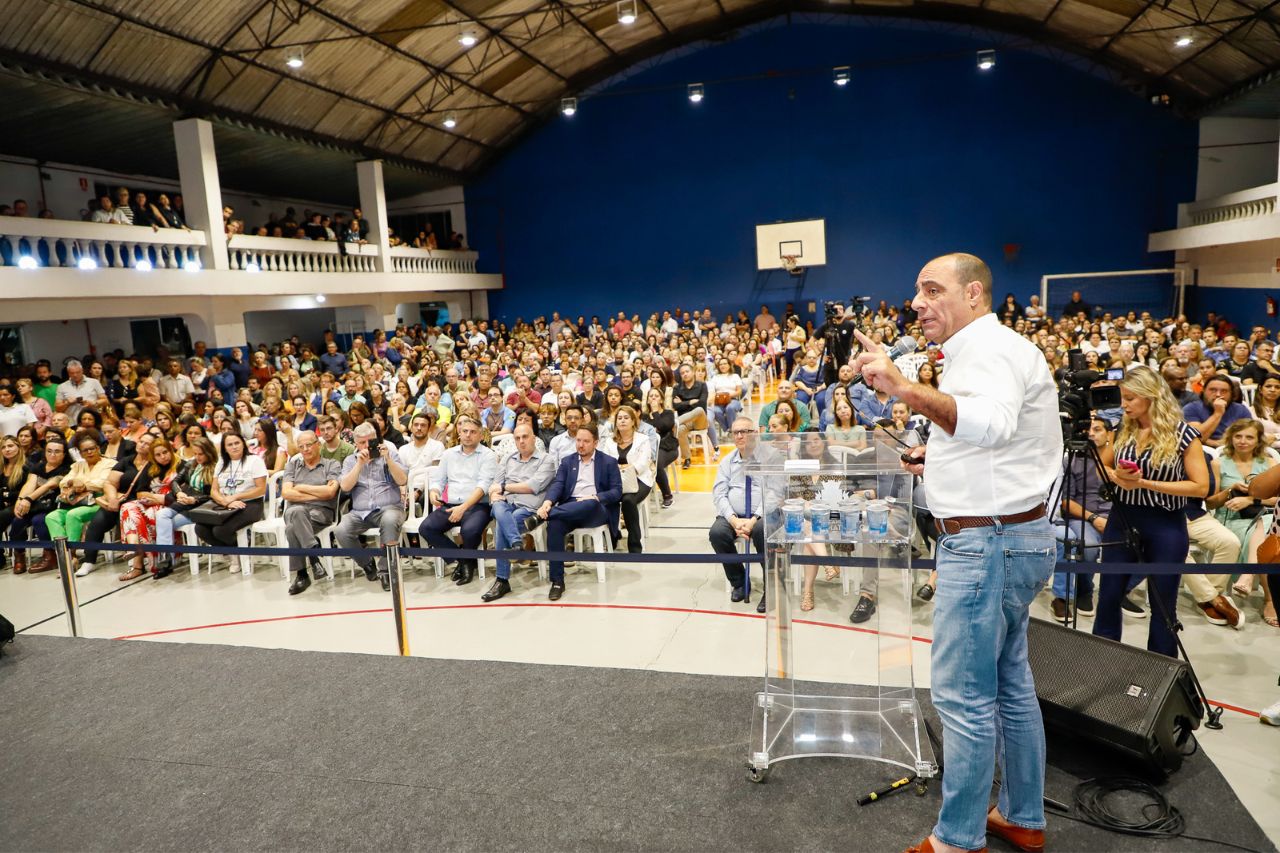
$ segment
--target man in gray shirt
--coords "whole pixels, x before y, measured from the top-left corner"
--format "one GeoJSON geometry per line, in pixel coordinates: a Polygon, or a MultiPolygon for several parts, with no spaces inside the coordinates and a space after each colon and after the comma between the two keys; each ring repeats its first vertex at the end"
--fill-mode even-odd
{"type": "Polygon", "coordinates": [[[79,413],[85,407],[99,409],[109,401],[105,391],[97,380],[86,376],[81,362],[73,360],[66,363],[67,380],[56,387],[55,410],[66,414],[70,423],[75,423],[79,413]]]}
{"type": "MultiPolygon", "coordinates": [[[[292,548],[311,548],[317,545],[316,532],[333,523],[336,510],[335,501],[343,468],[339,462],[321,457],[319,438],[312,432],[299,432],[296,442],[299,454],[290,458],[285,467],[281,485],[281,495],[287,503],[283,516],[287,545],[292,548]]],[[[297,574],[289,589],[290,596],[306,591],[311,582],[307,571],[305,557],[289,556],[290,568],[297,574]]]]}
{"type": "MultiPolygon", "coordinates": [[[[359,536],[374,527],[380,531],[378,544],[383,547],[398,543],[405,514],[401,489],[407,484],[408,476],[393,444],[378,439],[376,430],[370,422],[364,422],[355,429],[356,452],[344,460],[339,486],[352,497],[352,508],[343,518],[335,534],[341,548],[361,548],[359,536]]],[[[380,580],[384,591],[390,590],[389,570],[385,557],[378,557],[376,569],[374,559],[360,564],[368,580],[380,580]]]]}
{"type": "MultiPolygon", "coordinates": [[[[510,454],[499,463],[497,473],[489,490],[489,497],[496,529],[495,550],[501,550],[520,545],[525,521],[544,500],[546,491],[556,472],[556,459],[547,451],[538,451],[532,426],[525,421],[516,426],[514,434],[517,452],[510,454]]],[[[509,592],[510,560],[498,558],[496,578],[490,589],[482,595],[482,601],[489,602],[499,599],[509,592]]]]}
{"type": "MultiPolygon", "coordinates": [[[[472,415],[463,414],[455,421],[459,444],[445,451],[434,471],[429,489],[430,505],[436,508],[420,523],[419,534],[434,548],[453,548],[457,546],[446,534],[456,526],[460,531],[463,549],[478,549],[491,517],[488,496],[497,468],[497,458],[494,452],[480,443],[482,427],[472,415]]],[[[451,579],[460,587],[474,580],[477,567],[475,559],[460,559],[451,579]]]]}

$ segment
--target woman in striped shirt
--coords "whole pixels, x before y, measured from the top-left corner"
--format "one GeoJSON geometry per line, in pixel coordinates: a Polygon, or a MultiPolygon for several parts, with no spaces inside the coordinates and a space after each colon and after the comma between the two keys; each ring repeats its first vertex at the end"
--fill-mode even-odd
{"type": "MultiPolygon", "coordinates": [[[[1103,543],[1126,543],[1127,527],[1136,533],[1138,549],[1121,544],[1103,548],[1102,563],[1148,562],[1153,563],[1184,563],[1189,544],[1185,509],[1188,499],[1205,498],[1210,481],[1198,432],[1186,423],[1167,383],[1156,371],[1144,365],[1131,368],[1120,383],[1123,417],[1114,445],[1101,453],[1108,477],[1119,487],[1102,536],[1103,543]]],[[[1161,574],[1148,578],[1148,595],[1152,609],[1147,649],[1176,657],[1176,641],[1163,616],[1176,619],[1176,598],[1181,575],[1161,574]]],[[[1104,574],[1101,578],[1093,634],[1119,641],[1121,637],[1121,600],[1129,580],[1128,574],[1104,574]]]]}

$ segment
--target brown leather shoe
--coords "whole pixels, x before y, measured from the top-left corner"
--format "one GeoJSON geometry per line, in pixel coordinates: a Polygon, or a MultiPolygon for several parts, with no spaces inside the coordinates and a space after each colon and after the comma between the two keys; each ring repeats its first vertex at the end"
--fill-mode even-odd
{"type": "Polygon", "coordinates": [[[28,568],[28,573],[38,573],[48,571],[58,567],[53,549],[44,549],[41,558],[35,563],[28,568]]]}
{"type": "Polygon", "coordinates": [[[1242,628],[1246,621],[1244,614],[1235,607],[1226,596],[1218,595],[1210,603],[1213,609],[1224,619],[1224,623],[1236,629],[1242,628]]]}
{"type": "Polygon", "coordinates": [[[13,571],[14,575],[27,573],[27,560],[26,549],[18,549],[14,556],[13,571]]]}
{"type": "MultiPolygon", "coordinates": [[[[930,837],[926,836],[920,843],[914,846],[908,848],[903,853],[934,853],[935,849],[931,843],[930,837]]],[[[988,853],[988,848],[984,846],[978,850],[972,851],[970,853],[988,853]]]]}
{"type": "Polygon", "coordinates": [[[1001,839],[1024,853],[1043,853],[1045,846],[1045,840],[1044,831],[1039,829],[1030,829],[996,821],[989,815],[987,821],[987,833],[1001,839]]]}

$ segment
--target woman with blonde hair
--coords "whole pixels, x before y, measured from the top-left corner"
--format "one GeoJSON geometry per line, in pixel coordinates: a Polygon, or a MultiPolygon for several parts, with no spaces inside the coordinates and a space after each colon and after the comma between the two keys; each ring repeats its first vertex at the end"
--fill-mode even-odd
{"type": "MultiPolygon", "coordinates": [[[[1198,499],[1208,491],[1209,475],[1198,431],[1187,425],[1166,381],[1154,369],[1141,365],[1130,368],[1119,384],[1123,417],[1113,447],[1099,449],[1107,476],[1118,488],[1101,540],[1108,542],[1125,542],[1130,529],[1137,536],[1139,552],[1124,544],[1103,549],[1103,563],[1184,563],[1189,545],[1185,508],[1189,499],[1198,499]]],[[[1148,649],[1173,657],[1178,645],[1163,616],[1175,619],[1180,574],[1152,576],[1148,581],[1148,596],[1153,611],[1149,622],[1148,649]]],[[[1093,634],[1119,641],[1122,637],[1121,603],[1131,575],[1107,573],[1101,577],[1093,634]]]]}
{"type": "MultiPolygon", "coordinates": [[[[5,435],[0,441],[0,541],[8,538],[9,527],[14,517],[14,508],[20,491],[26,479],[26,459],[15,437],[5,435]]],[[[0,568],[5,567],[7,560],[7,551],[0,547],[0,568]]]]}
{"type": "MultiPolygon", "coordinates": [[[[1257,549],[1270,529],[1277,501],[1276,497],[1261,499],[1249,496],[1249,485],[1253,478],[1274,466],[1275,462],[1266,453],[1262,423],[1251,418],[1243,418],[1232,423],[1224,433],[1220,456],[1211,463],[1218,490],[1205,499],[1206,506],[1215,512],[1217,519],[1235,535],[1241,546],[1237,562],[1257,562],[1257,549]]],[[[1255,578],[1253,574],[1243,574],[1232,588],[1243,597],[1251,593],[1255,578]]],[[[1275,609],[1268,593],[1263,612],[1264,621],[1273,627],[1278,627],[1275,609]]],[[[1215,584],[1222,579],[1214,578],[1215,584]]]]}

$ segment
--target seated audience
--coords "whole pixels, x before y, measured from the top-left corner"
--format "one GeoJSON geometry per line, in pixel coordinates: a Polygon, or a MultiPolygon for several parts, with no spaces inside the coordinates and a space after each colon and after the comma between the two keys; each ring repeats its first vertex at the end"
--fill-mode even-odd
{"type": "MultiPolygon", "coordinates": [[[[351,506],[338,525],[336,537],[340,547],[354,549],[361,547],[360,536],[371,529],[378,529],[377,547],[382,548],[398,543],[405,513],[401,491],[408,483],[408,474],[394,445],[378,438],[375,427],[366,421],[354,429],[355,450],[343,460],[339,484],[342,491],[350,496],[351,506]]],[[[368,581],[380,581],[384,592],[390,589],[389,567],[385,556],[380,556],[375,560],[357,560],[368,581]]]]}

